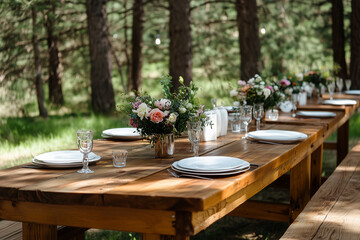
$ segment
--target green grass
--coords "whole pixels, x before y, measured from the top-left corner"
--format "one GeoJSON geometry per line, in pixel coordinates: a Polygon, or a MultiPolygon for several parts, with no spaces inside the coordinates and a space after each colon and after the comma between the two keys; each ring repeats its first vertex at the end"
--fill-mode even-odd
{"type": "MultiPolygon", "coordinates": [[[[75,133],[77,129],[82,129],[87,128],[95,131],[94,137],[99,139],[103,129],[127,126],[127,117],[121,116],[75,115],[68,114],[61,116],[52,116],[47,119],[35,118],[4,118],[0,119],[0,168],[8,167],[31,161],[31,156],[44,152],[65,149],[76,149],[75,133]]],[[[191,238],[192,240],[233,239],[239,240],[246,239],[279,239],[286,230],[289,224],[268,221],[256,220],[227,216],[212,225],[206,230],[191,238]]],[[[132,240],[141,239],[139,234],[123,232],[92,229],[86,233],[86,240],[132,240]]],[[[276,190],[271,188],[266,189],[255,196],[255,198],[267,201],[287,202],[289,198],[289,194],[287,190],[276,190]]],[[[351,149],[360,139],[360,115],[356,112],[350,120],[350,139],[349,144],[351,149]]],[[[336,156],[335,151],[324,150],[323,173],[324,176],[329,176],[336,166],[336,156]]],[[[336,140],[336,132],[329,137],[329,140],[336,140]]]]}

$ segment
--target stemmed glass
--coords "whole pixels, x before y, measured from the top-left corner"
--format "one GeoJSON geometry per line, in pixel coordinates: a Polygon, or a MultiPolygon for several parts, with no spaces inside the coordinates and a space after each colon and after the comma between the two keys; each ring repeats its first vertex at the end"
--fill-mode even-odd
{"type": "Polygon", "coordinates": [[[248,133],[248,126],[252,119],[252,106],[248,105],[245,105],[240,107],[240,116],[241,120],[245,126],[245,136],[242,138],[246,138],[248,133]]]}
{"type": "Polygon", "coordinates": [[[77,172],[79,173],[91,173],[95,172],[91,170],[88,168],[88,154],[92,151],[93,143],[93,131],[89,130],[78,130],[77,133],[77,141],[78,147],[80,151],[83,155],[83,161],[82,159],[83,167],[82,169],[77,172]]]}
{"type": "Polygon", "coordinates": [[[292,117],[296,117],[297,103],[298,105],[299,95],[297,94],[293,94],[291,95],[292,105],[293,105],[292,108],[292,117]]]}
{"type": "Polygon", "coordinates": [[[339,94],[340,93],[342,92],[343,84],[343,79],[341,78],[336,78],[336,84],[339,90],[339,94]]]}
{"type": "Polygon", "coordinates": [[[346,79],[345,82],[346,87],[347,91],[349,91],[351,86],[351,79],[346,79]]]}
{"type": "Polygon", "coordinates": [[[254,104],[253,111],[253,115],[256,121],[256,131],[260,130],[260,122],[261,120],[264,115],[264,109],[263,104],[254,104]]]}
{"type": "Polygon", "coordinates": [[[327,85],[329,94],[330,94],[330,100],[333,100],[333,96],[335,89],[335,82],[333,81],[329,81],[327,85]]]}
{"type": "Polygon", "coordinates": [[[216,108],[217,102],[217,98],[213,98],[212,97],[211,102],[213,106],[213,108],[216,108]]]}
{"type": "Polygon", "coordinates": [[[194,154],[195,158],[199,156],[199,150],[198,143],[200,142],[201,138],[201,131],[202,123],[199,121],[190,121],[188,122],[187,123],[188,131],[188,135],[189,139],[193,146],[194,154]]]}

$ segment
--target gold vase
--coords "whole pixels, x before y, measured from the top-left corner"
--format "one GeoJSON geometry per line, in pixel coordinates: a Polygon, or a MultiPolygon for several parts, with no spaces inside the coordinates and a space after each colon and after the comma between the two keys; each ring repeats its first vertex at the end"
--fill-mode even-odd
{"type": "Polygon", "coordinates": [[[153,137],[155,152],[155,158],[171,158],[173,157],[175,144],[174,135],[172,134],[155,134],[153,137]]]}

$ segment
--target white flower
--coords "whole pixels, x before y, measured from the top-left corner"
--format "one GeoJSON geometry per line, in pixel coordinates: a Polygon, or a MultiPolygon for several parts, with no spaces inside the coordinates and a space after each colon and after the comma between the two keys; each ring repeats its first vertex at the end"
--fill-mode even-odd
{"type": "Polygon", "coordinates": [[[263,89],[263,93],[265,97],[266,100],[270,95],[271,93],[271,90],[267,88],[265,88],[263,89]]]}
{"type": "Polygon", "coordinates": [[[191,110],[193,107],[191,103],[187,103],[186,106],[187,109],[191,110]]]}
{"type": "Polygon", "coordinates": [[[180,107],[179,110],[180,113],[185,113],[186,112],[186,108],[182,107],[180,107]]]}
{"type": "Polygon", "coordinates": [[[171,112],[167,111],[164,111],[164,115],[165,117],[169,115],[168,114],[171,112]]]}
{"type": "Polygon", "coordinates": [[[233,104],[233,106],[238,107],[240,106],[240,102],[238,101],[234,101],[233,104]]]}
{"type": "Polygon", "coordinates": [[[278,86],[275,85],[274,88],[275,91],[278,91],[279,90],[278,86]]]}
{"type": "Polygon", "coordinates": [[[141,103],[138,108],[137,110],[133,110],[134,113],[138,113],[137,114],[140,118],[142,121],[144,117],[148,117],[149,115],[149,111],[150,113],[151,108],[150,108],[145,104],[147,103],[141,103]]]}
{"type": "Polygon", "coordinates": [[[253,83],[254,82],[254,78],[252,78],[248,80],[248,83],[253,83]]]}
{"type": "Polygon", "coordinates": [[[177,118],[177,117],[175,113],[171,113],[169,116],[168,121],[172,123],[175,123],[177,118]]]}
{"type": "Polygon", "coordinates": [[[263,81],[260,82],[261,85],[265,85],[265,82],[263,81]]]}
{"type": "Polygon", "coordinates": [[[286,87],[285,92],[287,95],[291,95],[293,91],[293,89],[289,88],[287,88],[286,87]]]}
{"type": "Polygon", "coordinates": [[[230,96],[233,97],[234,97],[238,96],[238,92],[235,90],[231,90],[230,92],[230,96]]]}

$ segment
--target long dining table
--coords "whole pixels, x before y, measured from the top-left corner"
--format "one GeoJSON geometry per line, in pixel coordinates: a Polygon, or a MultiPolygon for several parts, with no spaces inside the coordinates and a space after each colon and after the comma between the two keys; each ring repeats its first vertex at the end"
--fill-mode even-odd
{"type": "MultiPolygon", "coordinates": [[[[227,156],[239,158],[257,165],[243,173],[226,177],[216,177],[212,180],[189,178],[175,178],[167,170],[173,162],[191,156],[189,139],[180,137],[176,139],[174,158],[154,159],[154,151],[146,140],[128,141],[95,140],[93,152],[101,156],[102,160],[92,166],[93,174],[78,174],[75,169],[42,169],[26,164],[0,171],[0,218],[10,220],[23,222],[23,239],[56,239],[57,225],[62,225],[83,228],[93,228],[137,232],[142,233],[142,239],[188,239],[228,214],[249,216],[290,222],[294,220],[309,200],[313,191],[321,184],[321,165],[323,146],[327,137],[346,123],[359,105],[359,101],[356,105],[339,107],[335,106],[326,106],[326,110],[337,112],[335,117],[323,119],[294,119],[286,115],[281,115],[278,121],[267,121],[263,129],[290,130],[307,134],[308,138],[298,143],[288,144],[276,144],[254,143],[242,138],[243,134],[228,132],[227,136],[219,137],[217,141],[201,142],[199,146],[200,156],[227,156]],[[247,204],[250,198],[278,179],[289,172],[290,204],[267,205],[256,203],[247,204]],[[129,151],[126,168],[113,168],[111,153],[115,149],[125,149],[129,151]]],[[[320,109],[325,106],[319,106],[313,109],[320,109]]]]}

